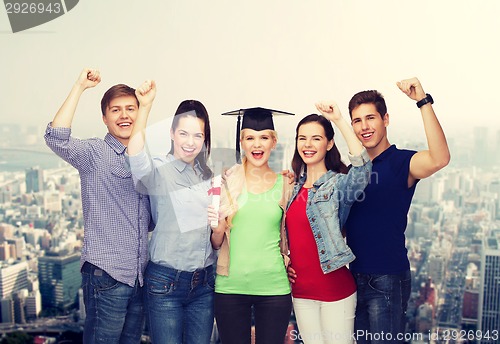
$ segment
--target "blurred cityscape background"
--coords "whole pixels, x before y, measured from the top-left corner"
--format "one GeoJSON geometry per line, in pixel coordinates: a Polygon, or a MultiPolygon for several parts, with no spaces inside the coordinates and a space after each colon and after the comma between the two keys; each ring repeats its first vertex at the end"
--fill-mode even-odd
{"type": "MultiPolygon", "coordinates": [[[[500,314],[500,155],[496,150],[500,145],[500,128],[474,127],[464,137],[448,137],[452,158],[450,165],[430,178],[420,181],[411,207],[406,231],[408,254],[411,263],[413,276],[412,295],[408,312],[407,343],[499,343],[500,314]]],[[[83,225],[78,172],[49,151],[43,140],[43,127],[14,124],[2,124],[0,131],[0,326],[1,340],[12,338],[33,338],[35,343],[80,342],[85,313],[80,286],[79,260],[84,230],[83,225]]],[[[280,143],[272,158],[272,165],[276,172],[287,168],[293,152],[293,133],[280,133],[280,143]]],[[[420,150],[426,147],[424,142],[402,137],[391,141],[399,147],[420,150]]],[[[232,147],[234,141],[233,134],[214,139],[213,148],[232,147]]],[[[287,343],[298,342],[292,316],[287,343]]],[[[339,142],[343,156],[346,148],[339,142]]],[[[144,340],[148,341],[146,330],[144,340]]]]}

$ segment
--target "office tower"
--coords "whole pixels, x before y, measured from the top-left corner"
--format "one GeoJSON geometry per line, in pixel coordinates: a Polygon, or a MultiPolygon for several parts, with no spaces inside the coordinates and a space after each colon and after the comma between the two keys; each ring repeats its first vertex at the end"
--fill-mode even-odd
{"type": "Polygon", "coordinates": [[[429,275],[436,284],[440,285],[444,281],[446,265],[446,261],[445,257],[440,254],[436,252],[430,254],[428,261],[428,267],[427,265],[429,275]]]}
{"type": "Polygon", "coordinates": [[[0,188],[0,204],[6,203],[10,203],[12,200],[12,192],[8,186],[6,187],[0,188]]]}
{"type": "Polygon", "coordinates": [[[462,311],[462,322],[468,324],[472,323],[473,324],[477,323],[478,306],[479,298],[479,290],[472,288],[468,289],[468,287],[464,292],[463,298],[462,311]]]}
{"type": "Polygon", "coordinates": [[[81,288],[78,291],[78,301],[79,319],[82,323],[85,320],[86,316],[86,312],[85,308],[83,291],[81,288]]]}
{"type": "Polygon", "coordinates": [[[14,236],[14,228],[12,225],[4,223],[1,223],[0,226],[0,241],[1,241],[13,238],[14,236]]]}
{"type": "Polygon", "coordinates": [[[61,213],[62,211],[62,196],[60,192],[56,191],[51,191],[53,192],[46,192],[43,197],[43,207],[46,212],[57,213],[61,213]]]}
{"type": "Polygon", "coordinates": [[[25,314],[27,319],[32,319],[37,318],[40,313],[42,309],[41,296],[39,290],[37,290],[32,292],[27,296],[25,298],[25,314]]]}
{"type": "Polygon", "coordinates": [[[38,261],[38,270],[40,286],[40,292],[42,296],[42,307],[46,307],[62,309],[67,309],[74,305],[77,300],[78,290],[81,285],[80,262],[80,253],[75,253],[69,254],[66,252],[48,252],[45,257],[40,257],[38,261]]]}
{"type": "Polygon", "coordinates": [[[28,292],[26,288],[14,294],[13,298],[14,302],[14,315],[15,323],[18,324],[25,324],[26,322],[25,305],[26,297],[28,296],[28,292]]]}
{"type": "Polygon", "coordinates": [[[5,264],[0,262],[0,299],[8,298],[12,297],[15,292],[28,288],[28,267],[27,262],[20,262],[13,264],[5,264]]]}
{"type": "Polygon", "coordinates": [[[37,167],[33,167],[25,170],[26,192],[27,193],[38,192],[43,191],[43,170],[37,167]]]}
{"type": "MultiPolygon", "coordinates": [[[[484,337],[488,334],[491,336],[496,330],[497,335],[500,328],[500,241],[498,236],[485,238],[483,244],[481,271],[481,286],[479,296],[479,321],[478,328],[484,337]]],[[[478,342],[482,344],[498,343],[498,341],[490,337],[490,338],[484,338],[478,342]]]]}
{"type": "Polygon", "coordinates": [[[5,299],[0,299],[0,307],[1,311],[0,316],[0,323],[14,323],[14,302],[12,298],[7,298],[5,299]]]}
{"type": "Polygon", "coordinates": [[[6,242],[5,241],[0,243],[0,261],[4,261],[9,259],[10,257],[10,245],[6,242]]]}
{"type": "Polygon", "coordinates": [[[25,247],[25,242],[24,237],[18,237],[20,238],[16,238],[10,239],[6,241],[13,249],[12,251],[11,249],[11,258],[18,259],[22,258],[24,249],[25,247]]]}

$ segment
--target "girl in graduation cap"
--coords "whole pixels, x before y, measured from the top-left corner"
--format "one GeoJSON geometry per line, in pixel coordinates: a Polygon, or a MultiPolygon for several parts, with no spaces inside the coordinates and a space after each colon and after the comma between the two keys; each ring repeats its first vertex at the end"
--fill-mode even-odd
{"type": "MultiPolygon", "coordinates": [[[[253,308],[255,330],[255,339],[257,344],[283,344],[290,317],[292,305],[290,287],[286,271],[287,255],[288,251],[284,226],[284,211],[287,197],[292,187],[282,175],[274,172],[269,165],[269,158],[277,143],[277,135],[274,129],[272,115],[281,112],[260,108],[253,108],[229,113],[243,117],[241,133],[237,138],[244,153],[242,164],[236,166],[227,178],[221,194],[220,220],[217,228],[213,228],[212,243],[214,248],[220,249],[217,265],[217,273],[215,295],[215,315],[220,337],[223,344],[241,343],[247,344],[251,343],[252,313],[253,308]]],[[[217,218],[215,211],[209,218],[217,218]]]]}
{"type": "Polygon", "coordinates": [[[300,336],[305,344],[319,344],[334,343],[351,344],[353,336],[356,299],[356,285],[353,277],[346,265],[354,260],[355,256],[345,242],[341,230],[347,218],[351,206],[357,198],[363,196],[363,191],[369,181],[371,170],[371,162],[367,153],[349,125],[343,118],[337,105],[332,102],[315,104],[323,116],[312,114],[302,119],[297,126],[295,151],[291,165],[297,181],[287,207],[286,222],[291,263],[289,270],[295,273],[292,286],[293,304],[300,336]],[[339,129],[347,143],[352,166],[349,171],[342,161],[334,140],[334,132],[331,122],[339,129]]]}
{"type": "MultiPolygon", "coordinates": [[[[171,149],[167,155],[151,157],[145,148],[145,129],[152,102],[144,109],[142,103],[136,119],[128,149],[129,159],[134,180],[140,186],[144,186],[151,201],[152,214],[155,226],[149,245],[150,258],[145,273],[145,287],[144,294],[150,337],[153,343],[184,344],[202,344],[210,342],[214,322],[213,305],[216,254],[212,247],[210,240],[211,229],[208,223],[207,207],[209,202],[208,191],[211,186],[212,171],[206,163],[210,152],[210,126],[208,114],[204,105],[196,100],[185,100],[180,103],[173,118],[170,131],[171,149]]],[[[138,92],[156,93],[155,83],[151,83],[145,92],[141,87],[138,92]]]]}

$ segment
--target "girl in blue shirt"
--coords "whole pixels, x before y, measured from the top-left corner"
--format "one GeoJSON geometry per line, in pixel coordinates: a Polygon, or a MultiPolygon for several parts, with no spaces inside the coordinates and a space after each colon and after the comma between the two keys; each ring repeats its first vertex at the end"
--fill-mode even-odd
{"type": "MultiPolygon", "coordinates": [[[[145,300],[150,336],[153,343],[209,343],[213,327],[213,302],[215,278],[213,265],[217,260],[210,241],[211,230],[208,224],[207,208],[209,203],[208,192],[211,186],[212,170],[206,165],[210,150],[210,125],[207,111],[201,102],[194,100],[186,100],[181,103],[176,111],[170,131],[171,147],[168,155],[151,159],[144,149],[144,132],[151,103],[144,102],[138,97],[141,104],[128,149],[133,176],[139,185],[143,186],[150,195],[153,219],[156,225],[150,241],[150,258],[145,275],[145,300]]],[[[155,88],[153,83],[140,88],[137,92],[154,92],[155,88]]]]}

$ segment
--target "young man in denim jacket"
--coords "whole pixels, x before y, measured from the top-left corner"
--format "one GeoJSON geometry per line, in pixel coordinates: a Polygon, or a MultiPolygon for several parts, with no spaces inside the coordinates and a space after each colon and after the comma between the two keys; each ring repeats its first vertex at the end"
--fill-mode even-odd
{"type": "Polygon", "coordinates": [[[433,100],[431,96],[425,93],[418,79],[412,78],[396,83],[400,90],[417,103],[423,120],[428,146],[427,150],[419,151],[401,150],[390,144],[387,137],[387,127],[390,121],[383,96],[375,90],[360,92],[353,96],[349,104],[351,123],[357,136],[367,150],[373,165],[371,180],[364,193],[364,198],[353,204],[346,224],[347,242],[356,257],[350,268],[355,277],[357,286],[357,301],[355,325],[355,335],[358,344],[369,343],[373,344],[402,342],[405,328],[405,315],[411,287],[410,266],[405,245],[405,231],[407,223],[407,215],[417,182],[422,179],[430,176],[447,165],[450,159],[450,155],[445,136],[432,107],[433,100]]]}

